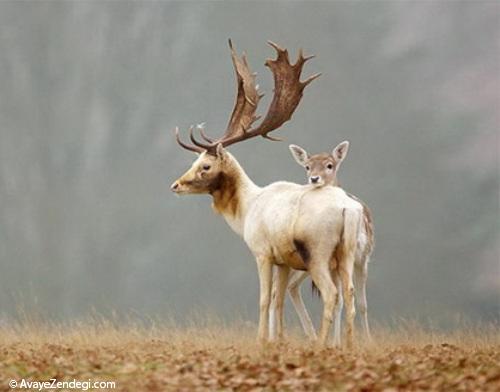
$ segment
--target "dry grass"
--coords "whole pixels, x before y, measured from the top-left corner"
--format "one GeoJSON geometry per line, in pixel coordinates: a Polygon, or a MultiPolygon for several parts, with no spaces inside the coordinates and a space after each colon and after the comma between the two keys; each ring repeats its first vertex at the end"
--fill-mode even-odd
{"type": "Polygon", "coordinates": [[[148,328],[133,322],[120,323],[99,319],[62,325],[30,320],[0,327],[0,391],[7,391],[9,379],[23,379],[45,381],[54,378],[61,380],[110,380],[116,382],[116,391],[165,390],[318,390],[331,391],[364,390],[368,391],[397,390],[500,391],[500,334],[498,326],[463,327],[453,333],[431,333],[411,323],[405,323],[396,329],[379,328],[375,333],[376,343],[368,345],[362,342],[353,350],[337,349],[316,350],[295,330],[284,343],[261,348],[256,346],[254,339],[256,326],[243,323],[229,326],[219,321],[203,321],[182,328],[172,323],[152,323],[148,328]]]}

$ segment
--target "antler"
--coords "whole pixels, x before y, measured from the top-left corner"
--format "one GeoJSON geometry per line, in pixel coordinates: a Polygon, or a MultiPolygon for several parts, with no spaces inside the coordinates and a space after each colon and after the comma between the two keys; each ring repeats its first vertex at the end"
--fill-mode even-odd
{"type": "Polygon", "coordinates": [[[259,101],[264,96],[258,93],[258,88],[255,84],[255,74],[251,72],[244,53],[239,59],[229,39],[229,44],[234,67],[236,72],[238,89],[235,106],[225,133],[219,138],[214,140],[206,135],[202,129],[198,130],[206,143],[196,140],[193,134],[193,127],[189,129],[190,139],[193,145],[188,145],[180,141],[178,132],[176,128],[176,140],[184,148],[198,152],[205,150],[213,154],[217,145],[221,144],[225,147],[244,140],[259,136],[275,141],[282,140],[267,135],[272,131],[278,128],[291,118],[302,97],[304,88],[321,74],[316,74],[303,81],[299,81],[304,63],[315,56],[304,57],[302,50],[300,50],[296,63],[292,65],[289,60],[288,51],[281,48],[271,41],[267,42],[278,52],[275,60],[268,59],[265,64],[273,72],[274,82],[274,95],[265,118],[257,128],[251,128],[253,123],[261,117],[255,115],[259,101]]]}
{"type": "Polygon", "coordinates": [[[264,95],[258,94],[258,87],[255,83],[256,73],[251,72],[244,52],[240,60],[233,47],[231,39],[229,45],[231,51],[231,55],[237,79],[237,84],[238,88],[237,93],[236,102],[226,131],[220,139],[226,138],[232,135],[242,135],[258,118],[255,114],[260,100],[264,95]]]}

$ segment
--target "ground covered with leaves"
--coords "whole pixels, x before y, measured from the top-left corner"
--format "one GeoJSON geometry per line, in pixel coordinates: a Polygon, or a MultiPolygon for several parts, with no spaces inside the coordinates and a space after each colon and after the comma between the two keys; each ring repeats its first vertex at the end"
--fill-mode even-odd
{"type": "Polygon", "coordinates": [[[246,391],[273,390],[296,391],[410,391],[429,390],[452,391],[500,391],[500,330],[494,326],[446,334],[436,334],[413,327],[396,330],[381,329],[375,332],[375,343],[360,342],[353,350],[328,348],[318,351],[297,333],[281,343],[259,348],[253,341],[254,327],[242,326],[158,327],[117,326],[104,322],[92,324],[85,323],[62,326],[12,326],[0,328],[0,391],[9,391],[9,380],[47,381],[52,380],[115,381],[117,391],[184,391],[231,390],[246,391]]]}

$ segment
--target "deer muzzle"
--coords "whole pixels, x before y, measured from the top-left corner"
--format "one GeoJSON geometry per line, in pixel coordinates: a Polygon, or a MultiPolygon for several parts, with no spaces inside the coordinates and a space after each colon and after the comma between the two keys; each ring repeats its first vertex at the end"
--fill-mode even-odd
{"type": "Polygon", "coordinates": [[[309,179],[310,184],[318,187],[324,185],[324,181],[322,177],[323,176],[310,176],[309,179]]]}
{"type": "Polygon", "coordinates": [[[171,191],[176,192],[178,192],[179,186],[179,184],[176,180],[170,187],[171,191]]]}

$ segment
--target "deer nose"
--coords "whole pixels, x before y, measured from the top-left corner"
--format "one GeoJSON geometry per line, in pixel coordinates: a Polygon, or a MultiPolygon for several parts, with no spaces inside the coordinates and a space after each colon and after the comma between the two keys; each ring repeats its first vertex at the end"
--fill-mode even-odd
{"type": "Polygon", "coordinates": [[[179,185],[177,181],[173,183],[170,188],[172,191],[176,191],[178,189],[179,185]]]}
{"type": "Polygon", "coordinates": [[[311,183],[315,184],[318,183],[318,182],[320,178],[319,176],[313,176],[315,177],[310,177],[310,179],[311,183]]]}

